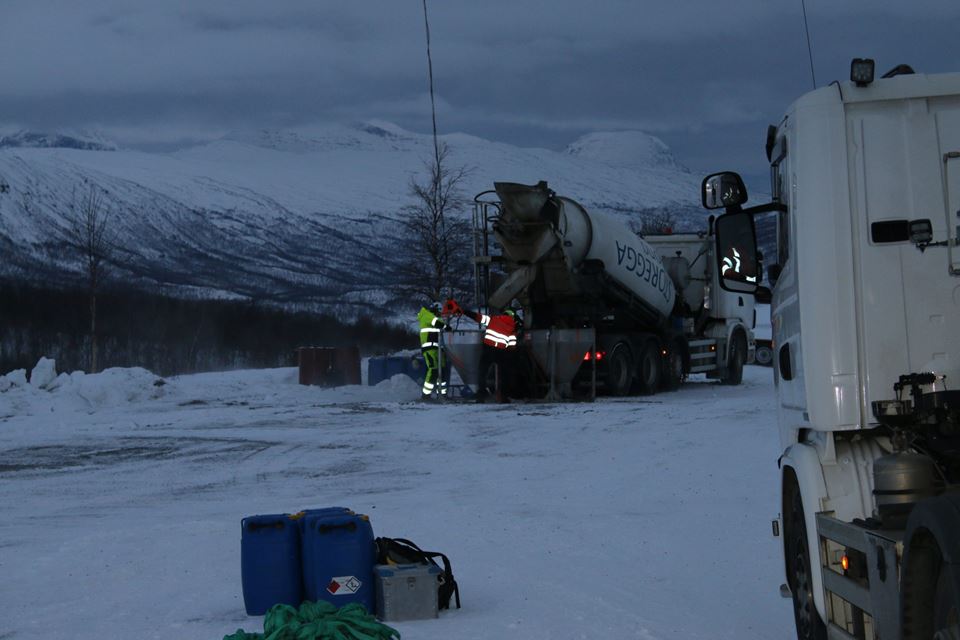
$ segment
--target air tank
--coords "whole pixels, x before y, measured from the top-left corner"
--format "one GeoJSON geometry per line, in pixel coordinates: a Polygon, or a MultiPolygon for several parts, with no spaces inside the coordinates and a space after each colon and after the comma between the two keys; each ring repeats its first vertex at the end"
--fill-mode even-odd
{"type": "Polygon", "coordinates": [[[675,287],[658,253],[646,242],[617,219],[587,210],[572,199],[555,196],[543,181],[535,186],[506,183],[494,183],[503,208],[494,233],[506,256],[516,264],[540,266],[541,277],[548,278],[547,288],[555,295],[575,295],[579,293],[576,279],[556,277],[558,258],[562,255],[563,270],[574,275],[583,268],[601,263],[606,274],[636,297],[663,320],[669,317],[675,302],[675,287]]]}
{"type": "Polygon", "coordinates": [[[876,459],[873,464],[875,493],[878,514],[888,527],[899,528],[904,527],[910,510],[917,501],[937,495],[939,482],[935,462],[927,456],[915,453],[901,452],[886,455],[876,459]]]}

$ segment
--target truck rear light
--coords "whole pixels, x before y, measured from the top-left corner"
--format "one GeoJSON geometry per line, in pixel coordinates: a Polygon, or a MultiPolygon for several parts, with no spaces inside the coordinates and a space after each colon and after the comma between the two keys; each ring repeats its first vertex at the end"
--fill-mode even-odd
{"type": "MultiPolygon", "coordinates": [[[[594,359],[598,361],[603,359],[606,352],[598,351],[593,353],[594,359]]],[[[583,357],[583,361],[590,361],[591,357],[591,351],[587,351],[583,357]]]]}

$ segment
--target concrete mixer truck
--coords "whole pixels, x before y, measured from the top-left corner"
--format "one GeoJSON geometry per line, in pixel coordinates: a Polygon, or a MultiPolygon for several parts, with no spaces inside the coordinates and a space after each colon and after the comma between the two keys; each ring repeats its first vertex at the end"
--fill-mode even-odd
{"type": "MultiPolygon", "coordinates": [[[[529,361],[523,394],[534,397],[561,398],[599,391],[610,395],[651,394],[664,389],[676,389],[689,374],[702,373],[730,384],[740,384],[744,364],[751,362],[754,354],[753,328],[755,320],[753,295],[730,293],[717,285],[718,269],[734,269],[752,279],[759,278],[759,265],[754,256],[717,256],[709,228],[699,233],[640,237],[617,218],[589,211],[570,198],[558,196],[543,182],[533,186],[496,182],[494,190],[477,195],[474,216],[476,299],[494,312],[516,302],[522,307],[525,330],[519,347],[529,361]]],[[[497,371],[479,371],[479,334],[474,331],[456,331],[446,339],[451,360],[465,381],[472,386],[495,384],[497,371]]]]}

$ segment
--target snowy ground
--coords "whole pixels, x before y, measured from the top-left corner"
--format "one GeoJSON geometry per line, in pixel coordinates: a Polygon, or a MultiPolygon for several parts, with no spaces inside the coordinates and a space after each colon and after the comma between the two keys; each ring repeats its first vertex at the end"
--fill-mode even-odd
{"type": "Polygon", "coordinates": [[[238,629],[259,630],[263,619],[245,617],[240,587],[240,518],[246,515],[342,504],[370,515],[376,535],[407,537],[451,556],[465,608],[442,613],[439,620],[395,624],[406,640],[516,638],[767,639],[792,637],[792,611],[776,590],[782,580],[778,542],[770,536],[770,520],[777,515],[777,440],[770,369],[748,367],[742,387],[730,388],[695,379],[680,391],[644,399],[606,400],[591,404],[425,405],[412,401],[418,390],[398,377],[377,386],[326,390],[298,386],[294,369],[183,376],[160,385],[144,370],[112,370],[99,375],[62,378],[55,392],[17,386],[0,393],[0,612],[0,639],[163,638],[217,639],[238,629]]]}

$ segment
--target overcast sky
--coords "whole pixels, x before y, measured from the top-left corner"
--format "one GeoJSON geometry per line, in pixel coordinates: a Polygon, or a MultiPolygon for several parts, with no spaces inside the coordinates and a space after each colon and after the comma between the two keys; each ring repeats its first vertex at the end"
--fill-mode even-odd
{"type": "MultiPolygon", "coordinates": [[[[0,0],[0,129],[97,129],[122,145],[161,148],[217,137],[233,129],[307,126],[379,118],[422,133],[430,130],[422,0],[0,0]]],[[[661,137],[696,172],[733,167],[751,176],[764,175],[764,131],[796,96],[812,88],[800,0],[628,0],[429,0],[440,133],[461,131],[516,144],[560,149],[583,133],[598,130],[641,129],[661,137]]],[[[960,71],[960,0],[806,0],[817,84],[847,77],[852,56],[875,57],[879,74],[902,62],[921,72],[960,71]]]]}

